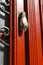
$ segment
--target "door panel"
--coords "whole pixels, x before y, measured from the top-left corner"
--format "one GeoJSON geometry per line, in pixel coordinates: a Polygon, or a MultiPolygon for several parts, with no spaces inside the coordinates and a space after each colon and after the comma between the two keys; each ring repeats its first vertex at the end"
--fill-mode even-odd
{"type": "MultiPolygon", "coordinates": [[[[14,0],[14,52],[13,50],[14,54],[14,63],[13,61],[14,65],[25,65],[25,47],[24,34],[24,30],[21,36],[19,36],[19,29],[18,31],[19,25],[18,27],[19,20],[18,22],[19,13],[24,11],[24,4],[23,0],[18,1],[20,0],[14,0]],[[21,4],[22,2],[22,6],[21,4]],[[19,4],[18,5],[18,3],[19,3],[19,4]]],[[[21,32],[20,31],[20,33],[21,33],[21,32]]]]}
{"type": "Polygon", "coordinates": [[[18,29],[19,27],[19,19],[18,21],[19,13],[20,13],[24,11],[24,0],[19,0],[21,1],[17,0],[17,65],[25,65],[25,41],[24,30],[23,32],[21,31],[20,33],[18,29]],[[19,34],[22,32],[21,36],[19,34]],[[22,2],[22,6],[21,4],[22,2]],[[19,4],[18,5],[18,3],[19,3],[19,4]]]}
{"type": "Polygon", "coordinates": [[[40,10],[41,8],[41,13],[40,11],[41,15],[41,22],[42,34],[42,64],[43,62],[43,0],[40,0],[40,5],[41,3],[40,8],[41,6],[40,10]]]}
{"type": "Polygon", "coordinates": [[[41,33],[41,28],[40,21],[40,17],[39,4],[39,0],[32,0],[34,1],[31,0],[27,0],[28,8],[28,21],[30,25],[29,28],[29,42],[30,54],[30,65],[42,65],[42,46],[41,33]]]}
{"type": "MultiPolygon", "coordinates": [[[[27,1],[26,0],[20,0],[20,1],[19,0],[16,1],[16,0],[14,0],[14,3],[13,4],[14,6],[13,7],[14,7],[14,12],[13,12],[13,16],[15,17],[13,18],[14,20],[13,20],[14,25],[13,26],[15,27],[13,28],[13,35],[15,35],[13,36],[14,38],[13,41],[14,43],[13,43],[13,48],[14,50],[13,50],[14,56],[13,56],[13,59],[14,61],[13,61],[13,64],[15,64],[15,65],[25,65],[25,63],[27,63],[29,60],[30,59],[30,65],[42,65],[42,44],[41,43],[42,43],[42,40],[41,39],[40,9],[39,9],[39,0],[33,0],[33,1],[32,0],[27,0],[27,1]],[[19,23],[19,19],[18,19],[19,13],[22,11],[23,12],[25,10],[27,14],[28,22],[29,23],[29,28],[28,28],[28,31],[25,34],[24,31],[22,32],[21,36],[19,35],[19,30],[18,30],[19,29],[19,26],[18,23],[19,23]],[[25,45],[29,45],[28,48],[27,47],[28,51],[27,51],[28,53],[27,54],[28,56],[27,56],[28,58],[26,58],[26,56],[25,55],[26,53],[25,52],[26,52],[26,49],[25,49],[26,47],[25,45]],[[24,7],[24,3],[27,3],[24,7]],[[26,39],[26,37],[29,39],[26,39]],[[28,7],[26,8],[26,6],[28,7]],[[24,9],[25,7],[26,9],[24,9]],[[29,58],[29,56],[31,57],[29,58]],[[27,59],[27,61],[25,59],[27,59]],[[27,44],[26,44],[27,41],[27,44]],[[18,4],[19,3],[19,4],[18,4]],[[22,3],[22,4],[21,3],[22,3]],[[29,54],[29,55],[28,55],[29,54]],[[28,59],[29,58],[29,59],[28,59]]],[[[21,33],[21,32],[20,32],[21,33]]],[[[28,64],[29,64],[29,63],[28,64]]]]}
{"type": "MultiPolygon", "coordinates": [[[[12,63],[14,65],[26,65],[27,62],[27,65],[29,65],[28,61],[29,63],[30,61],[30,65],[42,65],[42,44],[41,31],[41,26],[40,21],[41,23],[40,16],[40,5],[39,7],[40,3],[39,5],[39,0],[26,0],[28,1],[24,0],[13,0],[12,3],[13,1],[12,8],[12,22],[14,23],[10,23],[14,26],[12,26],[13,30],[11,29],[13,31],[12,38],[12,42],[13,46],[12,50],[13,48],[12,53],[13,54],[12,57],[13,57],[12,60],[13,60],[12,63]],[[26,12],[29,25],[27,32],[24,33],[24,30],[23,30],[21,35],[18,35],[22,32],[19,32],[19,13],[22,12],[25,11],[26,12]],[[22,4],[21,5],[21,3],[22,3],[22,4]],[[26,47],[27,47],[27,48],[26,49],[26,47]],[[29,58],[29,59],[28,60],[28,58],[29,58]]],[[[12,48],[12,45],[11,46],[12,48]]]]}
{"type": "Polygon", "coordinates": [[[43,0],[40,0],[41,7],[41,11],[42,21],[42,32],[43,30],[43,0]]]}
{"type": "Polygon", "coordinates": [[[39,6],[40,8],[39,4],[39,0],[35,0],[35,7],[36,19],[36,28],[37,40],[37,52],[38,56],[37,54],[38,58],[38,65],[40,65],[41,64],[42,65],[42,43],[41,32],[41,26],[40,21],[41,23],[40,16],[40,11],[39,6]],[[36,3],[37,3],[37,4],[36,5],[36,3]],[[39,62],[40,62],[40,63],[39,64],[39,62]]]}
{"type": "MultiPolygon", "coordinates": [[[[42,14],[43,12],[42,11],[43,9],[42,0],[41,1],[41,9],[42,23],[42,27],[41,26],[40,10],[40,5],[39,0],[10,0],[10,26],[9,24],[10,30],[10,37],[9,41],[10,39],[9,53],[9,65],[43,65],[42,62],[43,64],[42,51],[42,44],[43,34],[42,35],[41,32],[43,33],[43,16],[42,14]],[[25,10],[26,14],[29,26],[28,25],[28,29],[25,33],[24,30],[20,31],[19,23],[20,24],[19,18],[19,14],[22,12],[24,12],[25,10]],[[41,29],[41,28],[42,28],[42,31],[41,29]]],[[[1,32],[0,34],[0,38],[1,38],[3,34],[1,32]]]]}

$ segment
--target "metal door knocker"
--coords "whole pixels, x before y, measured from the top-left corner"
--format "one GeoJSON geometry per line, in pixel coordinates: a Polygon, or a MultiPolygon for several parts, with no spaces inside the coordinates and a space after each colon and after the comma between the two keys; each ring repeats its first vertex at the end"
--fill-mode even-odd
{"type": "Polygon", "coordinates": [[[21,12],[19,15],[19,19],[20,29],[23,30],[25,31],[23,32],[27,31],[28,27],[28,23],[27,19],[26,14],[25,12],[21,12]]]}

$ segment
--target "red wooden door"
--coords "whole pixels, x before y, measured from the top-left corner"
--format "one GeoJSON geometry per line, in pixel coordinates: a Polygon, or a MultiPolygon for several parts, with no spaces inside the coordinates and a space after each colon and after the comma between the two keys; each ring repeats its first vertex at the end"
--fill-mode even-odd
{"type": "Polygon", "coordinates": [[[40,0],[29,0],[27,1],[28,5],[28,20],[30,24],[29,29],[29,42],[30,54],[30,65],[43,65],[42,62],[42,43],[41,30],[41,25],[40,12],[40,0]]]}
{"type": "Polygon", "coordinates": [[[41,23],[41,27],[42,39],[42,65],[43,63],[43,0],[40,0],[40,11],[41,23]]]}
{"type": "Polygon", "coordinates": [[[40,0],[12,0],[11,3],[11,8],[10,6],[11,12],[11,14],[10,19],[11,17],[10,21],[13,21],[11,23],[12,27],[11,25],[12,28],[9,29],[13,32],[10,33],[11,36],[10,37],[11,40],[12,38],[12,41],[10,40],[10,45],[11,43],[10,48],[10,55],[11,53],[10,58],[10,65],[43,65],[43,60],[42,56],[43,58],[42,53],[42,38],[43,32],[42,34],[43,26],[43,21],[42,24],[42,28],[41,25],[41,13],[40,15],[41,11],[40,13],[41,8],[39,7],[41,7],[40,2],[41,4],[40,0]],[[27,19],[29,24],[28,29],[26,32],[23,31],[21,36],[19,36],[19,30],[18,29],[19,27],[18,22],[19,24],[18,16],[19,18],[19,13],[25,11],[27,15],[27,19]]]}
{"type": "MultiPolygon", "coordinates": [[[[43,0],[10,0],[10,39],[9,54],[9,65],[43,65],[43,0]],[[26,14],[29,26],[28,25],[28,29],[25,33],[23,29],[22,31],[22,35],[21,33],[19,30],[19,13],[24,12],[25,10],[26,14]],[[19,35],[20,33],[21,35],[19,35]]],[[[0,34],[0,38],[1,38],[3,34],[1,32],[0,34]]]]}
{"type": "MultiPolygon", "coordinates": [[[[43,1],[41,0],[10,0],[10,39],[9,54],[9,65],[43,65],[43,48],[42,50],[43,44],[43,1]],[[25,33],[23,29],[22,34],[21,33],[22,32],[19,32],[18,28],[19,30],[19,13],[24,12],[25,10],[27,18],[29,24],[28,29],[25,33]],[[20,33],[22,35],[19,35],[19,33],[20,33]]],[[[0,39],[2,37],[2,33],[0,33],[0,39]]]]}
{"type": "MultiPolygon", "coordinates": [[[[40,1],[38,0],[13,0],[12,3],[13,1],[12,8],[12,23],[13,27],[12,25],[13,31],[12,29],[13,33],[12,38],[12,42],[13,46],[12,44],[13,48],[12,53],[13,54],[12,57],[12,61],[13,59],[12,64],[15,65],[42,65],[42,44],[41,31],[41,25],[40,21],[41,23],[40,14],[40,1]],[[19,31],[18,29],[19,27],[18,23],[19,23],[18,17],[20,12],[22,12],[25,11],[26,12],[29,25],[27,32],[24,33],[24,30],[21,36],[19,36],[19,33],[18,35],[19,31]]],[[[20,33],[21,33],[22,32],[20,32],[20,33]]]]}
{"type": "MultiPolygon", "coordinates": [[[[13,27],[14,25],[13,30],[13,64],[16,65],[25,65],[25,43],[24,30],[21,36],[19,36],[19,30],[18,32],[19,25],[18,27],[19,20],[18,22],[19,13],[24,11],[24,0],[14,0],[13,3],[13,8],[14,6],[13,11],[14,9],[13,16],[14,16],[13,19],[14,19],[13,22],[13,27]],[[21,5],[21,3],[22,3],[22,4],[21,5]]],[[[21,32],[20,31],[20,33],[21,33],[21,32]]]]}

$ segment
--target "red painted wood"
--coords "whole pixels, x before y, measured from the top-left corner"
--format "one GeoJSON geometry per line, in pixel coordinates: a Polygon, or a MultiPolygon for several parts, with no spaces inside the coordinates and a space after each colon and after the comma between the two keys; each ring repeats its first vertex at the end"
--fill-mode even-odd
{"type": "Polygon", "coordinates": [[[43,31],[43,0],[40,0],[41,4],[41,10],[42,22],[42,33],[43,31]]]}
{"type": "MultiPolygon", "coordinates": [[[[26,65],[27,61],[29,62],[30,61],[30,65],[43,65],[42,63],[42,40],[41,39],[40,11],[39,11],[40,9],[39,9],[39,0],[27,0],[27,2],[26,2],[26,0],[13,0],[13,4],[12,4],[12,0],[11,0],[11,2],[10,2],[10,65],[26,65]],[[18,33],[19,33],[18,27],[19,28],[18,22],[19,23],[18,17],[20,12],[22,11],[23,12],[25,10],[27,14],[27,17],[28,17],[28,21],[30,25],[29,24],[28,31],[26,32],[26,34],[24,33],[24,31],[22,32],[22,35],[20,37],[18,33]],[[28,46],[29,47],[29,50],[27,52],[29,52],[29,56],[27,56],[28,57],[26,62],[26,56],[25,55],[26,53],[25,53],[26,52],[26,49],[25,49],[25,44],[30,46],[28,46]],[[24,9],[25,8],[24,3],[27,3],[26,6],[28,7],[26,9],[24,9]],[[23,3],[21,4],[21,3],[23,3]],[[13,29],[12,28],[13,27],[13,29]],[[26,37],[28,37],[26,38],[26,37]],[[27,38],[29,38],[27,39],[27,38]],[[12,54],[14,54],[12,55],[12,54]],[[30,56],[30,58],[29,57],[30,56]],[[12,12],[13,11],[13,12],[12,12]],[[13,25],[13,26],[12,25],[13,25]],[[13,33],[13,34],[12,34],[13,33]],[[27,44],[26,44],[27,43],[27,44]],[[28,59],[29,58],[29,59],[28,59]],[[29,59],[30,59],[30,60],[29,59]]],[[[27,65],[29,65],[28,63],[27,65]]],[[[28,54],[28,53],[27,53],[28,54]]]]}
{"type": "Polygon", "coordinates": [[[27,2],[28,6],[27,4],[28,10],[28,21],[30,25],[29,28],[29,42],[30,54],[30,65],[42,65],[42,46],[41,33],[40,21],[40,17],[39,6],[39,0],[27,0],[27,2]]]}
{"type": "MultiPolygon", "coordinates": [[[[18,29],[19,27],[18,22],[19,24],[18,18],[20,12],[23,12],[24,10],[24,0],[17,0],[17,65],[25,65],[25,41],[24,30],[21,35],[20,37],[19,34],[19,30],[18,29]],[[19,12],[19,13],[18,13],[18,12],[19,12]]],[[[20,31],[20,33],[21,33],[21,32],[20,31]]]]}
{"type": "Polygon", "coordinates": [[[27,0],[28,8],[28,21],[30,25],[29,28],[29,42],[30,54],[30,65],[37,65],[38,64],[37,61],[38,63],[37,58],[37,46],[36,42],[37,44],[36,39],[36,22],[35,15],[35,11],[34,0],[32,1],[33,0],[29,0],[28,2],[27,0]]]}
{"type": "Polygon", "coordinates": [[[10,40],[9,51],[9,65],[12,65],[12,0],[10,0],[10,40]]]}
{"type": "MultiPolygon", "coordinates": [[[[40,0],[40,3],[41,5],[40,6],[41,6],[41,24],[42,26],[41,27],[42,28],[42,45],[43,45],[43,0],[40,0]]],[[[43,64],[43,48],[42,48],[42,64],[43,64]]],[[[42,46],[43,47],[43,46],[42,46]]]]}
{"type": "Polygon", "coordinates": [[[17,1],[15,0],[13,0],[13,11],[14,9],[13,14],[13,65],[17,65],[17,1]]]}
{"type": "Polygon", "coordinates": [[[40,17],[39,4],[39,0],[35,0],[35,7],[36,19],[36,28],[37,32],[36,30],[37,36],[37,48],[38,60],[38,65],[42,65],[42,46],[41,33],[41,26],[40,21],[40,17]],[[37,3],[37,4],[36,5],[36,3],[37,3]]]}
{"type": "MultiPolygon", "coordinates": [[[[13,64],[16,65],[25,65],[25,46],[24,35],[24,31],[21,36],[18,35],[18,31],[19,33],[18,28],[19,27],[18,24],[19,23],[18,18],[19,15],[18,12],[20,13],[21,12],[24,10],[23,6],[24,8],[23,0],[14,0],[14,23],[13,21],[14,26],[13,31],[14,32],[13,35],[14,33],[13,38],[14,36],[13,43],[14,41],[13,46],[13,50],[14,48],[13,52],[14,56],[13,54],[13,64]],[[22,4],[21,5],[21,3],[22,3],[22,4]]],[[[20,31],[20,33],[21,33],[21,32],[20,31]]]]}

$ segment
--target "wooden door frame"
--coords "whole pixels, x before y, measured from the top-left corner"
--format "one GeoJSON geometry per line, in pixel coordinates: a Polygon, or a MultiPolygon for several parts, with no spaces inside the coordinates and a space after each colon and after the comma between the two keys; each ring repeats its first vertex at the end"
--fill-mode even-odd
{"type": "Polygon", "coordinates": [[[10,39],[9,50],[9,65],[12,65],[12,0],[10,0],[10,39]]]}

